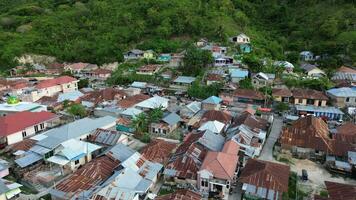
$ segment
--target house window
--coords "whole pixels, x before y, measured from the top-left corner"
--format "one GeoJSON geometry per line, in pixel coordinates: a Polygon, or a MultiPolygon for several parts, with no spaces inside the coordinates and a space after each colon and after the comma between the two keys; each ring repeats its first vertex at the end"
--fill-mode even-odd
{"type": "Polygon", "coordinates": [[[22,134],[23,138],[27,136],[27,135],[26,131],[22,131],[22,134]]]}
{"type": "Polygon", "coordinates": [[[70,88],[70,85],[68,83],[67,88],[70,88]]]}
{"type": "Polygon", "coordinates": [[[348,102],[350,101],[350,98],[348,96],[345,101],[348,102]]]}
{"type": "Polygon", "coordinates": [[[208,187],[208,181],[206,180],[202,180],[201,182],[201,186],[204,187],[208,187]]]}
{"type": "Polygon", "coordinates": [[[44,129],[44,123],[42,123],[41,122],[40,127],[41,130],[44,129]]]}
{"type": "Polygon", "coordinates": [[[79,160],[75,160],[74,164],[75,162],[75,165],[79,164],[79,160]]]}
{"type": "Polygon", "coordinates": [[[35,132],[38,132],[39,128],[38,130],[38,125],[36,125],[34,126],[35,132]]]}

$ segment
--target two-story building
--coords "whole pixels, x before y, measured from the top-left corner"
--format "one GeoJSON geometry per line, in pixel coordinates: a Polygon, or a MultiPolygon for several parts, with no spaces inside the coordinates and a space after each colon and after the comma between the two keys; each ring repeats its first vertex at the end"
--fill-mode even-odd
{"type": "Polygon", "coordinates": [[[202,193],[207,194],[211,192],[218,193],[221,199],[228,199],[229,193],[233,183],[236,179],[237,174],[239,169],[238,164],[238,158],[239,146],[235,141],[230,140],[224,144],[223,148],[221,152],[209,151],[206,156],[199,171],[198,170],[197,186],[202,193]]]}

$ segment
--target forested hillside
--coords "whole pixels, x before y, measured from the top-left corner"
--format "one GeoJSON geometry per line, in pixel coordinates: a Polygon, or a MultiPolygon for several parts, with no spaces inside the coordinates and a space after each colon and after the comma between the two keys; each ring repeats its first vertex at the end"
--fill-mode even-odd
{"type": "Polygon", "coordinates": [[[63,61],[80,61],[100,64],[122,59],[122,52],[135,46],[144,49],[153,49],[158,52],[173,52],[184,47],[191,41],[201,37],[206,37],[212,40],[226,43],[229,36],[243,32],[251,37],[255,55],[261,57],[270,57],[276,59],[284,59],[289,51],[288,59],[294,62],[299,51],[304,50],[311,50],[320,55],[329,54],[328,64],[332,67],[344,62],[354,63],[356,58],[355,52],[356,34],[356,12],[355,3],[351,0],[238,0],[85,0],[0,0],[0,68],[13,67],[13,58],[24,53],[34,53],[52,55],[63,61]]]}

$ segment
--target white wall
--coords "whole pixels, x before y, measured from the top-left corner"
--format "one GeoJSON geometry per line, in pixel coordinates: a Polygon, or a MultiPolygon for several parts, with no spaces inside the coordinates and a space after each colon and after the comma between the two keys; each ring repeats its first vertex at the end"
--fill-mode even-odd
{"type": "Polygon", "coordinates": [[[40,131],[47,128],[48,124],[47,122],[44,122],[44,127],[45,128],[41,129],[40,124],[42,123],[32,126],[28,127],[23,130],[19,131],[8,136],[7,137],[7,143],[8,145],[13,144],[19,142],[23,140],[22,132],[25,131],[26,131],[26,137],[28,137],[34,135],[35,135],[35,126],[37,125],[38,127],[38,132],[40,132],[40,131]]]}

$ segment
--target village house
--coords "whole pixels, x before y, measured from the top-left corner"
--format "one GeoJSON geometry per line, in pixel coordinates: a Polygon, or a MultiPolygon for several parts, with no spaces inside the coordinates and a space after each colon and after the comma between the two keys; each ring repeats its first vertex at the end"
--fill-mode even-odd
{"type": "Polygon", "coordinates": [[[136,49],[132,49],[134,50],[131,50],[124,54],[124,58],[125,60],[138,59],[143,58],[144,52],[142,50],[136,49]]]}
{"type": "Polygon", "coordinates": [[[354,68],[343,66],[341,66],[336,72],[331,79],[333,81],[337,83],[337,86],[344,87],[351,87],[355,85],[356,83],[356,71],[354,68]]]}
{"type": "Polygon", "coordinates": [[[208,39],[204,38],[199,39],[196,43],[196,46],[199,47],[203,47],[209,44],[209,43],[208,39]]]}
{"type": "Polygon", "coordinates": [[[170,62],[170,61],[172,58],[171,54],[167,53],[163,53],[165,54],[161,54],[159,55],[157,60],[161,62],[170,62]]]}
{"type": "Polygon", "coordinates": [[[231,189],[233,183],[236,179],[237,174],[239,169],[238,164],[238,158],[239,146],[235,141],[230,140],[224,144],[223,149],[217,152],[215,151],[209,151],[206,156],[199,171],[197,172],[198,176],[197,181],[197,186],[200,191],[208,196],[210,192],[218,193],[221,199],[228,199],[229,193],[231,189]]]}
{"type": "Polygon", "coordinates": [[[340,88],[335,88],[327,90],[326,93],[330,98],[332,102],[335,106],[341,108],[348,107],[352,106],[350,107],[356,106],[356,87],[350,87],[352,88],[347,87],[344,87],[340,88]]]}
{"type": "Polygon", "coordinates": [[[230,74],[231,80],[233,83],[237,83],[246,78],[247,78],[249,73],[248,70],[238,68],[236,69],[231,69],[229,70],[230,74]]]}
{"type": "Polygon", "coordinates": [[[206,131],[208,130],[216,134],[220,134],[224,132],[226,127],[227,127],[227,125],[223,123],[216,120],[212,121],[208,121],[203,123],[198,129],[200,131],[206,131]]]}
{"type": "Polygon", "coordinates": [[[294,65],[291,63],[287,61],[275,61],[273,64],[274,66],[279,67],[283,67],[285,70],[285,72],[289,73],[293,72],[294,68],[294,65]]]}
{"type": "Polygon", "coordinates": [[[181,66],[185,63],[183,63],[183,59],[185,55],[185,51],[179,53],[175,53],[171,54],[171,59],[168,65],[170,67],[175,67],[173,68],[181,66]]]}
{"type": "Polygon", "coordinates": [[[220,151],[222,148],[225,140],[223,136],[214,133],[210,131],[206,131],[197,133],[191,132],[184,137],[183,143],[179,145],[179,146],[173,155],[170,159],[168,164],[164,172],[164,176],[167,178],[173,178],[176,183],[187,183],[193,185],[197,185],[197,173],[199,170],[208,151],[220,151]]]}
{"type": "Polygon", "coordinates": [[[271,74],[260,72],[252,76],[252,83],[255,88],[259,88],[272,85],[273,82],[275,78],[275,75],[273,74],[271,74]]]}
{"type": "Polygon", "coordinates": [[[110,87],[102,89],[91,91],[85,94],[80,98],[82,105],[86,106],[87,107],[94,107],[101,104],[109,104],[112,102],[119,102],[119,101],[127,98],[128,94],[122,90],[114,88],[108,88],[110,87]]]}
{"type": "Polygon", "coordinates": [[[214,66],[217,67],[227,66],[231,64],[233,64],[233,58],[231,57],[219,54],[215,54],[214,57],[214,66]]]}
{"type": "Polygon", "coordinates": [[[307,106],[301,105],[295,105],[295,110],[297,115],[301,116],[310,115],[321,117],[322,117],[327,120],[342,120],[344,115],[344,113],[339,109],[335,107],[323,106],[305,105],[307,106]]]}
{"type": "Polygon", "coordinates": [[[166,135],[169,134],[175,130],[179,127],[179,123],[182,121],[180,117],[180,116],[175,113],[170,113],[165,115],[159,122],[153,123],[150,124],[150,128],[149,129],[150,133],[154,133],[166,135]]]}
{"type": "Polygon", "coordinates": [[[280,102],[289,103],[293,94],[292,93],[288,88],[273,88],[272,90],[272,94],[274,101],[280,102]]]}
{"type": "Polygon", "coordinates": [[[308,63],[304,63],[300,66],[308,76],[313,77],[319,77],[326,76],[326,74],[323,70],[319,69],[316,65],[313,65],[308,63]]]}
{"type": "Polygon", "coordinates": [[[171,88],[185,90],[189,88],[187,87],[190,87],[196,79],[195,77],[183,76],[178,76],[173,82],[170,86],[171,88]]]}
{"type": "Polygon", "coordinates": [[[168,162],[170,157],[178,145],[176,142],[173,142],[169,140],[160,139],[156,139],[152,141],[147,145],[141,151],[142,156],[146,159],[152,162],[156,162],[162,164],[164,167],[168,162]]]}
{"type": "Polygon", "coordinates": [[[233,121],[226,133],[227,137],[233,139],[240,147],[240,151],[244,153],[247,156],[252,158],[260,155],[267,136],[267,132],[268,124],[267,120],[261,118],[254,115],[247,111],[244,111],[243,113],[233,119],[233,121]]]}
{"type": "Polygon", "coordinates": [[[263,104],[265,99],[265,97],[261,92],[250,89],[237,89],[233,92],[233,96],[234,102],[239,102],[257,104],[263,104]]]}
{"type": "Polygon", "coordinates": [[[328,126],[322,119],[309,115],[311,116],[304,117],[297,120],[291,127],[287,127],[283,129],[281,136],[279,140],[283,150],[291,151],[293,155],[299,158],[305,158],[313,160],[319,160],[324,161],[326,156],[346,157],[348,152],[354,149],[349,141],[338,138],[331,138],[328,126]]]}
{"type": "Polygon", "coordinates": [[[208,74],[206,77],[206,84],[209,85],[215,84],[217,83],[221,83],[225,80],[224,79],[221,75],[215,74],[208,74]]]}
{"type": "Polygon", "coordinates": [[[64,66],[64,70],[69,71],[74,74],[80,74],[89,64],[90,63],[86,63],[78,62],[80,63],[65,64],[64,66]]]}
{"type": "Polygon", "coordinates": [[[92,193],[93,199],[109,199],[108,197],[119,199],[120,198],[133,200],[144,199],[146,195],[149,191],[153,189],[158,180],[159,173],[163,167],[161,164],[149,161],[144,158],[141,154],[122,144],[118,144],[111,149],[107,155],[119,161],[120,165],[115,174],[113,174],[108,182],[110,184],[104,184],[97,190],[93,190],[92,193]]]}
{"type": "Polygon", "coordinates": [[[231,124],[232,118],[231,113],[227,111],[215,110],[206,110],[201,117],[200,122],[200,124],[202,124],[208,121],[215,121],[215,120],[224,124],[227,126],[231,124]]]}
{"type": "Polygon", "coordinates": [[[249,44],[250,42],[250,38],[246,35],[243,33],[240,34],[236,36],[231,37],[230,40],[232,42],[238,44],[249,44]]]}
{"type": "Polygon", "coordinates": [[[62,174],[66,174],[65,172],[71,173],[69,172],[75,171],[86,163],[91,161],[94,155],[99,152],[102,147],[98,145],[76,139],[70,139],[61,143],[55,150],[52,156],[46,159],[46,161],[52,163],[53,165],[57,165],[62,169],[62,174]]]}
{"type": "Polygon", "coordinates": [[[35,85],[35,89],[34,90],[30,90],[21,96],[21,99],[25,101],[35,102],[39,99],[44,96],[52,96],[57,94],[61,92],[63,93],[67,92],[71,92],[77,90],[78,90],[78,80],[72,77],[68,76],[61,76],[61,77],[50,79],[45,80],[41,81],[35,85]]]}
{"type": "Polygon", "coordinates": [[[327,100],[328,102],[328,97],[322,92],[316,90],[308,89],[294,89],[293,91],[292,89],[293,96],[293,100],[294,98],[293,104],[298,105],[307,105],[322,106],[326,106],[327,100]]]}
{"type": "MultiPolygon", "coordinates": [[[[37,141],[35,145],[21,157],[15,160],[15,162],[19,167],[24,168],[35,164],[40,161],[44,159],[48,159],[57,154],[61,149],[62,151],[61,145],[66,142],[72,139],[76,139],[78,141],[89,138],[89,135],[98,128],[107,129],[115,127],[116,123],[116,118],[106,116],[99,118],[94,119],[88,118],[84,118],[61,126],[57,128],[50,129],[42,134],[32,137],[37,141]]],[[[75,159],[71,159],[78,168],[77,164],[78,165],[83,165],[90,156],[85,154],[81,156],[75,157],[75,159]]],[[[58,161],[57,164],[62,166],[64,169],[68,169],[64,166],[68,163],[58,161]]],[[[52,160],[53,162],[58,160],[52,160]]]]}
{"type": "Polygon", "coordinates": [[[214,96],[212,96],[202,101],[202,109],[205,110],[220,110],[220,105],[221,107],[220,103],[222,102],[222,99],[218,97],[214,96]]]}
{"type": "Polygon", "coordinates": [[[93,70],[85,73],[85,77],[87,77],[91,79],[98,80],[105,80],[109,78],[111,76],[112,72],[111,70],[102,68],[98,68],[98,69],[93,70]]]}
{"type": "Polygon", "coordinates": [[[162,65],[156,65],[150,64],[152,65],[147,65],[141,66],[141,67],[137,69],[136,74],[147,75],[153,75],[159,71],[161,69],[162,65]]]}
{"type": "Polygon", "coordinates": [[[356,196],[356,186],[354,185],[349,184],[332,182],[328,181],[325,181],[327,196],[314,195],[314,200],[333,200],[350,199],[350,200],[355,198],[356,196]]]}
{"type": "Polygon", "coordinates": [[[244,198],[261,198],[271,200],[283,199],[282,198],[283,193],[288,192],[288,188],[290,169],[289,165],[274,163],[275,162],[264,161],[256,159],[249,159],[243,169],[238,181],[243,183],[242,189],[244,198]]]}
{"type": "Polygon", "coordinates": [[[302,51],[301,53],[300,51],[299,57],[300,55],[300,60],[303,61],[312,61],[316,58],[314,58],[314,54],[310,51],[302,51]]]}
{"type": "Polygon", "coordinates": [[[0,117],[0,145],[3,146],[10,145],[21,141],[25,138],[32,136],[56,124],[56,121],[58,121],[58,116],[52,113],[43,111],[41,112],[32,112],[25,111],[11,114],[6,116],[0,117]]]}
{"type": "Polygon", "coordinates": [[[168,107],[169,99],[159,96],[157,96],[157,95],[142,101],[133,106],[139,109],[144,111],[157,108],[162,108],[160,109],[166,110],[168,107]]]}

